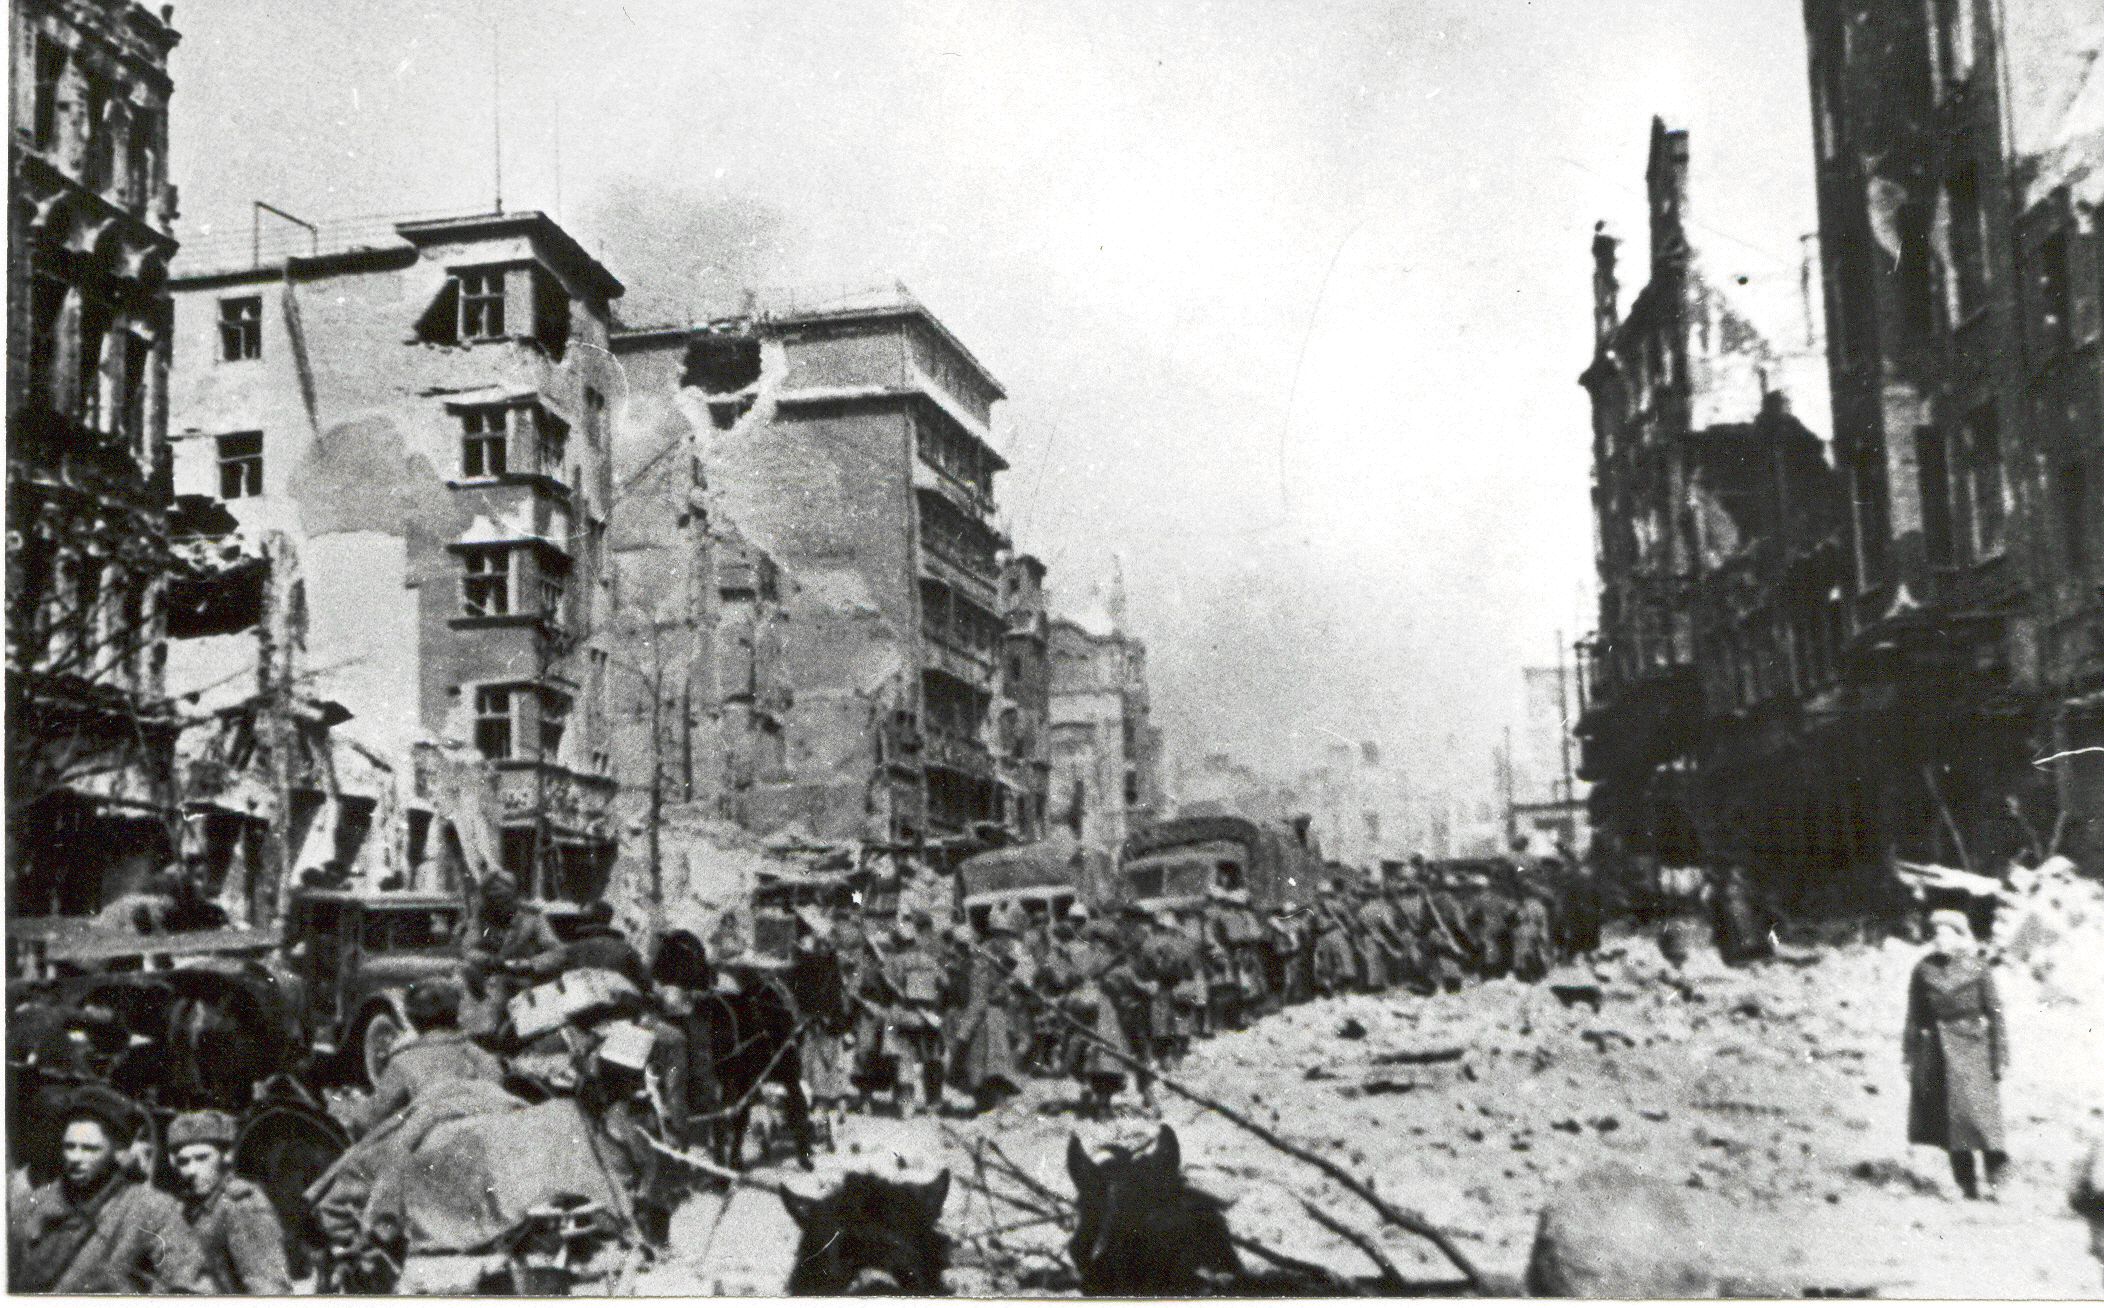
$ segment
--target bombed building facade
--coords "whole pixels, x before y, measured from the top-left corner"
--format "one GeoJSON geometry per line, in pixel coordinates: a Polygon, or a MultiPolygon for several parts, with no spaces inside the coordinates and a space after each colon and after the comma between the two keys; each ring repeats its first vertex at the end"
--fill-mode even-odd
{"type": "Polygon", "coordinates": [[[132,888],[174,854],[180,839],[173,771],[178,722],[163,693],[163,613],[169,558],[165,390],[170,344],[169,262],[174,255],[175,190],[166,181],[168,57],[178,38],[165,21],[126,0],[31,0],[11,7],[8,267],[7,835],[11,914],[81,913],[132,888]]]}
{"type": "Polygon", "coordinates": [[[1624,850],[1671,864],[1748,864],[1790,896],[1845,895],[1849,877],[1900,856],[1989,871],[2057,851],[2096,858],[2104,808],[2104,513],[2098,207],[2104,180],[2104,20],[2080,0],[1941,0],[1911,8],[1813,0],[1805,4],[1819,213],[1831,458],[1793,412],[1817,424],[1809,386],[1744,325],[1720,319],[1722,360],[1759,373],[1758,396],[1700,364],[1690,331],[1712,294],[1686,241],[1685,137],[1655,129],[1651,165],[1651,279],[1625,317],[1618,308],[1614,241],[1595,239],[1596,355],[1583,380],[1593,399],[1601,628],[1584,646],[1584,761],[1596,823],[1624,850]]]}
{"type": "MultiPolygon", "coordinates": [[[[282,539],[300,569],[302,670],[288,692],[331,706],[344,719],[329,764],[339,783],[305,799],[276,825],[303,874],[310,864],[416,885],[455,885],[464,871],[502,865],[536,894],[577,898],[597,892],[611,864],[615,840],[605,695],[611,604],[605,532],[612,489],[606,397],[619,386],[607,348],[608,306],[622,285],[544,215],[520,212],[317,234],[280,253],[212,245],[193,248],[173,280],[178,366],[169,394],[174,491],[184,501],[218,502],[243,537],[282,539]]],[[[180,650],[188,694],[247,676],[246,643],[180,650]]]]}
{"type": "Polygon", "coordinates": [[[1161,732],[1152,722],[1146,646],[1114,625],[1108,633],[1094,632],[1078,621],[1061,618],[1050,624],[1049,751],[1049,825],[1064,827],[1085,843],[1116,851],[1136,828],[1167,812],[1163,794],[1161,732]]]}
{"type": "Polygon", "coordinates": [[[1619,303],[1618,243],[1603,231],[1593,239],[1595,355],[1581,379],[1591,398],[1600,626],[1580,648],[1579,775],[1591,784],[1588,806],[1595,829],[1622,853],[1664,864],[1742,863],[1808,887],[1870,853],[1869,832],[1854,811],[1858,771],[1833,734],[1838,724],[1828,707],[1839,677],[1842,495],[1822,443],[1795,414],[1788,389],[1805,371],[1745,321],[1689,240],[1688,135],[1654,120],[1646,178],[1649,215],[1649,277],[1625,312],[1619,303]]]}
{"type": "Polygon", "coordinates": [[[2104,528],[2104,360],[2100,360],[2098,205],[2104,197],[2104,18],[2082,0],[1941,0],[1910,8],[1811,0],[1805,4],[1834,410],[1834,448],[1850,492],[1846,667],[1870,788],[1865,817],[1880,847],[1990,871],[2011,855],[2034,859],[2053,843],[2081,860],[2104,854],[2104,766],[2086,748],[2104,743],[2104,528]]]}
{"type": "Polygon", "coordinates": [[[747,317],[693,329],[631,329],[616,334],[613,345],[630,378],[634,420],[623,427],[643,466],[660,431],[675,434],[692,460],[686,486],[709,521],[730,525],[777,567],[782,695],[769,710],[778,741],[742,807],[755,829],[830,841],[856,839],[905,844],[1018,827],[1025,801],[1005,788],[993,746],[994,708],[1006,632],[1000,560],[1009,543],[995,522],[994,477],[1008,465],[994,447],[993,410],[1006,392],[960,342],[903,287],[819,301],[780,297],[747,317]]]}

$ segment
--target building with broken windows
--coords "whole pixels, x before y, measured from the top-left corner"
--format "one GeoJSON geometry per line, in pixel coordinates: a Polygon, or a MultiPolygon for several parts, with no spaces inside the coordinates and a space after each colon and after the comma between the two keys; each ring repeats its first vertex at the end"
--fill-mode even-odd
{"type": "Polygon", "coordinates": [[[1050,785],[1050,706],[1051,684],[1050,623],[1045,584],[1046,566],[1032,554],[1010,554],[1002,560],[1001,588],[1005,630],[1001,640],[994,709],[994,747],[1002,807],[1000,823],[1016,840],[1031,841],[1044,837],[1050,785]]]}
{"type": "Polygon", "coordinates": [[[11,7],[8,263],[7,838],[11,914],[84,913],[131,889],[173,855],[178,839],[172,758],[178,724],[163,694],[161,641],[165,582],[171,567],[164,511],[168,498],[164,396],[170,342],[167,282],[176,194],[166,179],[168,56],[179,37],[166,20],[127,0],[26,0],[11,7]]]}
{"type": "Polygon", "coordinates": [[[1876,847],[1990,870],[2011,854],[2035,859],[2053,842],[2082,859],[2104,855],[2104,757],[2081,751],[2104,743],[2104,528],[2104,361],[2100,361],[2099,199],[2104,199],[2104,19],[2090,0],[1935,0],[1912,7],[1810,0],[1805,4],[1837,454],[1850,490],[1846,661],[1876,847]]]}
{"type": "Polygon", "coordinates": [[[1822,444],[1792,412],[1791,392],[1818,394],[1816,361],[1779,350],[1744,318],[1688,238],[1688,136],[1654,120],[1646,178],[1649,214],[1649,277],[1625,312],[1620,304],[1617,242],[1603,231],[1594,237],[1595,355],[1580,380],[1591,396],[1599,627],[1581,646],[1578,735],[1593,827],[1621,852],[1671,865],[1738,862],[1804,889],[1873,852],[1860,811],[1859,761],[1837,702],[1845,561],[1840,544],[1844,500],[1822,444]]]}
{"type": "Polygon", "coordinates": [[[532,212],[315,229],[284,243],[193,243],[171,281],[177,365],[168,389],[174,490],[185,504],[217,505],[232,524],[199,531],[202,551],[256,549],[291,596],[284,560],[297,558],[297,615],[228,614],[212,633],[230,638],[180,654],[192,681],[169,691],[208,699],[214,688],[253,679],[272,651],[294,640],[303,656],[265,690],[300,717],[309,704],[333,722],[336,741],[283,803],[290,872],[334,862],[410,884],[448,884],[463,871],[503,864],[540,896],[572,898],[595,894],[610,868],[616,838],[605,687],[612,612],[605,532],[613,496],[606,400],[620,384],[608,347],[609,305],[623,287],[551,219],[532,212]]]}
{"type": "Polygon", "coordinates": [[[756,829],[826,842],[860,839],[899,843],[970,835],[1010,814],[992,741],[999,661],[1006,632],[999,559],[1008,542],[995,523],[994,477],[1008,465],[993,446],[993,407],[1006,393],[963,344],[908,291],[892,287],[827,298],[761,296],[750,315],[697,328],[637,328],[616,333],[612,345],[630,381],[621,439],[636,451],[639,470],[658,457],[682,463],[668,492],[695,505],[689,536],[703,522],[734,526],[742,541],[777,568],[780,642],[770,647],[781,689],[767,708],[772,753],[759,760],[742,810],[756,829]]]}
{"type": "Polygon", "coordinates": [[[1166,814],[1162,789],[1161,732],[1152,724],[1146,646],[1114,626],[1102,634],[1068,618],[1059,618],[1050,624],[1051,680],[1049,702],[1050,760],[1049,825],[1065,827],[1083,842],[1115,852],[1135,829],[1166,814]]]}

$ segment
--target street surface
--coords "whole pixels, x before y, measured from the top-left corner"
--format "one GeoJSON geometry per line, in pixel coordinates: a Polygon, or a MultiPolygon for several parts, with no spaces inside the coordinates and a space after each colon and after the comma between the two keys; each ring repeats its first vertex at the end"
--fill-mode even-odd
{"type": "MultiPolygon", "coordinates": [[[[2003,1093],[2013,1163],[1999,1203],[1959,1201],[1942,1153],[1905,1144],[1906,1081],[1898,1057],[1907,976],[1921,949],[1901,942],[1835,947],[1806,960],[1726,970],[1704,949],[1674,978],[1648,937],[1613,939],[1590,968],[1565,968],[1551,982],[1599,984],[1602,1006],[1564,1006],[1550,987],[1499,981],[1440,997],[1354,996],[1314,1002],[1198,1046],[1177,1076],[1371,1180],[1382,1195],[1450,1232],[1487,1273],[1518,1277],[1524,1270],[1537,1216],[1554,1186],[1584,1169],[1614,1163],[1715,1193],[1744,1214],[1746,1231],[1778,1231],[1766,1248],[1794,1250],[1776,1268],[1804,1286],[1919,1297],[2095,1297],[2101,1277],[2065,1195],[2079,1140],[2104,1134],[2104,1084],[2099,995],[2053,1002],[2018,968],[1999,970],[2015,1058],[2003,1093]],[[1412,1056],[1460,1048],[1459,1058],[1419,1063],[1412,1056]]],[[[957,1294],[1027,1293],[1060,1285],[1064,1231],[1047,1224],[978,1239],[1021,1218],[973,1191],[969,1139],[988,1137],[1060,1195],[1072,1196],[1063,1159],[1069,1130],[1094,1149],[1111,1140],[1143,1144],[1165,1120],[1180,1134],[1187,1175],[1233,1204],[1228,1216],[1235,1233],[1351,1276],[1372,1272],[1364,1257],[1299,1211],[1303,1195],[1378,1240],[1406,1277],[1451,1278],[1437,1252],[1400,1232],[1379,1232],[1366,1208],[1323,1177],[1214,1114],[1157,1089],[1157,1111],[1144,1110],[1128,1089],[1114,1122],[1076,1121],[1069,1083],[1038,1082],[1004,1110],[973,1120],[852,1116],[814,1174],[768,1167],[755,1174],[820,1194],[845,1170],[881,1170],[919,1180],[947,1165],[956,1176],[942,1223],[955,1245],[950,1284],[957,1294]]],[[[777,1293],[786,1277],[797,1233],[774,1195],[697,1196],[674,1219],[674,1255],[634,1286],[639,1293],[777,1293]]]]}

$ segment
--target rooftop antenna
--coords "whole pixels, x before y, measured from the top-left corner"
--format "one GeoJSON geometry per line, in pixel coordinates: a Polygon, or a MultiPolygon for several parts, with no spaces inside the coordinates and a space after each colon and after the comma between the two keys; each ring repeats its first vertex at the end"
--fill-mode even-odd
{"type": "Polygon", "coordinates": [[[492,59],[493,81],[492,110],[494,191],[495,197],[494,212],[501,215],[503,211],[503,199],[501,153],[501,60],[500,29],[497,23],[492,21],[492,59]]]}

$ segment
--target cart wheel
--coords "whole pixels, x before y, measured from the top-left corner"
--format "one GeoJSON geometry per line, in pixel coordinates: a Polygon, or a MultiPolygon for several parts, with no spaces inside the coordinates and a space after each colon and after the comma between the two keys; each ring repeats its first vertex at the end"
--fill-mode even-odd
{"type": "Polygon", "coordinates": [[[406,1028],[391,1010],[382,1009],[371,1016],[363,1027],[359,1043],[367,1088],[375,1087],[394,1049],[404,1038],[406,1028]]]}

